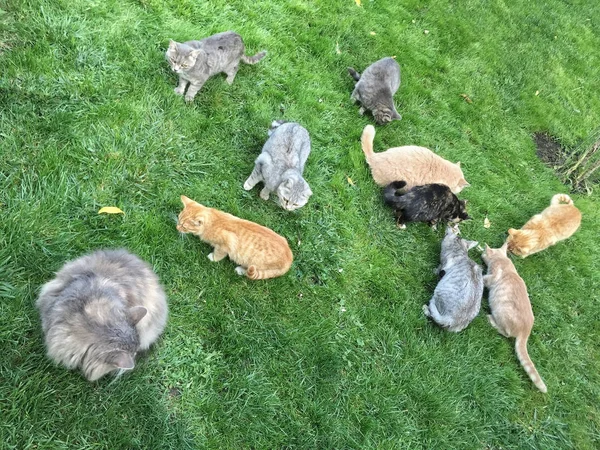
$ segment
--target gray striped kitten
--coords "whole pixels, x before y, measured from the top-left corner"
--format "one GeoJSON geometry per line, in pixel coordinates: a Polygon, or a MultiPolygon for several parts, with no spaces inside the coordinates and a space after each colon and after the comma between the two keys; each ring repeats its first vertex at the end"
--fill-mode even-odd
{"type": "Polygon", "coordinates": [[[401,116],[396,110],[394,104],[393,97],[400,85],[401,80],[400,75],[400,67],[396,60],[390,57],[386,57],[372,64],[361,74],[351,67],[348,68],[349,73],[357,82],[351,96],[352,99],[361,103],[360,114],[364,114],[365,110],[370,110],[374,118],[378,124],[385,124],[395,120],[401,120],[401,116]]]}
{"type": "Polygon", "coordinates": [[[136,353],[149,348],[162,332],[166,324],[168,312],[165,294],[156,275],[148,264],[124,249],[116,250],[100,250],[66,263],[53,280],[43,286],[36,304],[40,314],[49,359],[70,369],[80,368],[88,381],[94,381],[111,372],[133,369],[136,353]]]}
{"type": "Polygon", "coordinates": [[[187,86],[185,97],[186,102],[192,102],[196,94],[210,77],[222,72],[227,75],[226,82],[231,85],[239,68],[240,60],[247,64],[255,64],[265,57],[266,52],[262,51],[251,57],[245,55],[245,46],[240,35],[232,31],[228,31],[205,38],[199,41],[190,41],[179,43],[171,40],[166,54],[166,58],[172,69],[179,77],[178,87],[174,89],[176,94],[183,95],[187,86]]]}
{"type": "Polygon", "coordinates": [[[449,226],[442,242],[441,255],[441,263],[437,270],[441,278],[428,305],[423,306],[424,314],[432,319],[442,327],[450,331],[458,332],[464,329],[479,314],[484,285],[483,281],[482,268],[468,257],[468,250],[476,246],[478,242],[465,240],[457,236],[449,226]]]}
{"type": "Polygon", "coordinates": [[[307,130],[297,123],[280,121],[274,121],[269,130],[270,137],[264,145],[261,153],[255,162],[255,167],[243,186],[245,190],[251,190],[257,183],[264,181],[264,186],[260,193],[261,199],[268,200],[271,192],[276,191],[281,207],[289,211],[297,209],[305,205],[312,194],[310,187],[303,177],[304,166],[311,150],[310,138],[307,130]]]}

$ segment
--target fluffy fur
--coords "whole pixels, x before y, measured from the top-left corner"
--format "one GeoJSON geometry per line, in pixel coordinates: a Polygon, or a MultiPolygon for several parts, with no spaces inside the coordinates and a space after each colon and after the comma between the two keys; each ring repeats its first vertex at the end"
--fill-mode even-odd
{"type": "Polygon", "coordinates": [[[271,192],[276,191],[281,207],[289,211],[297,209],[305,205],[312,194],[310,187],[303,177],[304,166],[311,150],[310,138],[306,129],[296,123],[289,123],[281,121],[274,121],[269,131],[270,136],[264,145],[261,153],[255,162],[255,167],[243,186],[245,190],[251,190],[257,183],[264,181],[264,186],[260,193],[261,199],[268,200],[271,192]]]}
{"type": "Polygon", "coordinates": [[[476,246],[478,242],[465,240],[457,236],[450,227],[448,227],[441,248],[441,263],[437,270],[441,278],[428,305],[423,306],[424,314],[432,319],[442,327],[450,331],[458,332],[466,328],[479,312],[484,288],[482,268],[468,257],[468,250],[476,246]]]}
{"type": "Polygon", "coordinates": [[[566,239],[575,233],[581,224],[581,214],[569,196],[565,194],[555,194],[552,199],[550,206],[540,213],[534,216],[519,230],[511,228],[507,231],[509,235],[507,241],[509,251],[518,256],[525,257],[543,250],[553,245],[562,240],[566,239]]]}
{"type": "Polygon", "coordinates": [[[427,148],[415,146],[407,146],[391,148],[384,152],[373,153],[373,143],[375,132],[373,125],[367,125],[363,131],[361,140],[363,153],[364,152],[375,182],[382,187],[396,180],[403,180],[407,183],[406,188],[410,189],[415,186],[434,183],[446,184],[455,195],[469,184],[465,179],[459,163],[454,164],[440,157],[427,148]]]}
{"type": "Polygon", "coordinates": [[[365,110],[370,110],[374,118],[378,124],[385,124],[395,120],[401,120],[401,115],[397,112],[393,101],[393,97],[399,87],[401,82],[400,73],[400,67],[396,60],[390,57],[386,57],[370,65],[361,75],[353,68],[348,68],[349,73],[357,82],[351,96],[352,100],[361,102],[360,115],[364,114],[365,110]]]}
{"type": "Polygon", "coordinates": [[[487,245],[482,257],[488,268],[487,273],[484,277],[484,284],[489,290],[489,305],[492,313],[488,317],[490,324],[503,336],[516,338],[515,347],[516,353],[521,364],[528,375],[535,385],[541,392],[546,393],[547,389],[528,354],[527,347],[527,342],[533,326],[534,318],[525,283],[518,274],[513,264],[507,256],[507,243],[498,249],[491,249],[487,245]]]}
{"type": "Polygon", "coordinates": [[[179,43],[171,40],[165,56],[171,68],[179,77],[179,84],[174,90],[176,94],[183,95],[186,89],[185,100],[191,103],[197,93],[209,78],[221,72],[227,75],[226,82],[231,85],[239,68],[239,62],[241,61],[247,64],[254,64],[260,61],[266,54],[265,50],[251,57],[245,55],[245,46],[240,35],[232,31],[228,31],[205,38],[199,41],[190,41],[179,43]]]}
{"type": "Polygon", "coordinates": [[[384,191],[384,202],[394,209],[398,224],[401,228],[407,222],[426,222],[432,225],[436,225],[438,221],[451,221],[456,223],[461,221],[470,219],[466,211],[466,200],[460,200],[453,194],[448,186],[441,184],[430,184],[414,187],[408,191],[402,190],[406,185],[406,181],[396,181],[388,185],[384,191]]]}
{"type": "Polygon", "coordinates": [[[177,230],[183,233],[193,233],[203,241],[213,246],[213,252],[208,255],[209,260],[217,262],[228,256],[233,261],[239,265],[235,270],[238,275],[244,275],[253,280],[277,277],[286,273],[291,267],[293,260],[293,255],[286,239],[268,228],[200,204],[184,196],[180,196],[185,207],[179,215],[177,230]]]}
{"type": "Polygon", "coordinates": [[[125,250],[100,250],[67,263],[56,275],[54,279],[43,286],[37,302],[48,355],[54,362],[65,365],[69,369],[80,368],[88,381],[94,381],[113,371],[133,369],[136,353],[149,348],[162,332],[166,324],[168,312],[166,297],[157,277],[148,264],[125,250]]]}

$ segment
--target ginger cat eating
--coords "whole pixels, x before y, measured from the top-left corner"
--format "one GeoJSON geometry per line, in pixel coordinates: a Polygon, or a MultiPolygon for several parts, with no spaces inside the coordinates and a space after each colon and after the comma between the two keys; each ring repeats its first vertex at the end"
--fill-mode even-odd
{"type": "Polygon", "coordinates": [[[484,285],[489,289],[489,304],[492,314],[487,316],[490,323],[503,337],[516,337],[515,348],[518,359],[532,381],[541,392],[546,393],[547,389],[528,354],[527,344],[534,322],[534,317],[525,282],[518,274],[512,262],[507,256],[507,243],[498,249],[491,249],[488,245],[481,256],[488,268],[487,273],[483,278],[484,285]]]}
{"type": "Polygon", "coordinates": [[[213,252],[207,256],[212,261],[217,262],[228,256],[233,261],[240,265],[234,269],[238,275],[244,275],[253,280],[278,277],[286,273],[291,267],[293,260],[293,255],[286,239],[268,228],[215,209],[204,206],[182,195],[181,197],[184,207],[178,218],[177,230],[183,233],[193,233],[203,241],[213,246],[213,252]]]}
{"type": "Polygon", "coordinates": [[[535,215],[519,230],[512,228],[508,230],[509,235],[507,241],[509,251],[514,254],[524,258],[532,254],[543,250],[553,245],[562,240],[566,239],[575,233],[581,224],[581,212],[575,207],[571,198],[565,194],[557,194],[552,197],[551,205],[539,214],[535,215]]]}

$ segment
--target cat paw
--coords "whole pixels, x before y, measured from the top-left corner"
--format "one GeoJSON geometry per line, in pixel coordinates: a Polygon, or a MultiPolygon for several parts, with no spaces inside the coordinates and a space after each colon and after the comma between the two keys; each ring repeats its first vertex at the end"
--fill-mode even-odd
{"type": "Polygon", "coordinates": [[[207,256],[209,260],[214,262],[215,261],[214,256],[214,252],[211,252],[211,253],[207,255],[207,256]]]}
{"type": "Polygon", "coordinates": [[[269,196],[270,196],[269,192],[265,192],[264,190],[260,192],[260,198],[266,201],[269,200],[269,196]]]}
{"type": "Polygon", "coordinates": [[[194,96],[186,95],[185,96],[185,101],[188,103],[192,103],[194,100],[194,96]]]}
{"type": "Polygon", "coordinates": [[[252,187],[251,184],[247,181],[246,181],[243,186],[244,190],[248,191],[252,189],[253,185],[252,187]]]}
{"type": "Polygon", "coordinates": [[[429,306],[426,304],[424,304],[422,308],[423,312],[426,317],[430,317],[431,314],[430,313],[429,306]]]}
{"type": "Polygon", "coordinates": [[[402,230],[406,229],[406,224],[398,223],[397,222],[397,227],[398,229],[402,229],[402,230]]]}
{"type": "Polygon", "coordinates": [[[184,93],[185,89],[183,88],[176,87],[175,89],[174,87],[174,92],[178,95],[184,95],[184,93]]]}
{"type": "Polygon", "coordinates": [[[367,111],[366,110],[364,107],[360,107],[359,111],[359,115],[362,115],[360,116],[365,115],[363,114],[367,111]]]}
{"type": "Polygon", "coordinates": [[[242,276],[246,274],[246,269],[245,269],[241,266],[239,266],[235,268],[235,271],[237,275],[242,276]]]}

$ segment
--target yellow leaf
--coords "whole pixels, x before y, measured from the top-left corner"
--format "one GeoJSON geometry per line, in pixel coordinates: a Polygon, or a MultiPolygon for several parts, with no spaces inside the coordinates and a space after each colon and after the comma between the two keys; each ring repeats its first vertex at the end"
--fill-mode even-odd
{"type": "Polygon", "coordinates": [[[341,54],[342,53],[339,47],[339,43],[337,42],[336,41],[336,46],[335,50],[337,54],[341,54]]]}
{"type": "Polygon", "coordinates": [[[347,179],[348,183],[352,186],[355,186],[355,184],[352,179],[348,176],[347,179]]]}
{"type": "Polygon", "coordinates": [[[488,218],[487,215],[484,220],[484,228],[490,228],[491,224],[491,223],[488,218]]]}
{"type": "Polygon", "coordinates": [[[472,99],[466,94],[462,93],[464,94],[461,94],[461,98],[462,96],[466,102],[470,104],[473,103],[472,99]]]}
{"type": "Polygon", "coordinates": [[[102,207],[98,212],[98,214],[106,213],[107,214],[125,214],[122,210],[117,207],[102,207]]]}
{"type": "Polygon", "coordinates": [[[369,34],[373,36],[377,34],[373,31],[372,30],[369,34]]]}
{"type": "Polygon", "coordinates": [[[537,90],[536,89],[535,96],[538,96],[539,94],[539,90],[537,90]]]}
{"type": "Polygon", "coordinates": [[[361,0],[355,0],[356,5],[359,7],[361,6],[361,0]]]}

